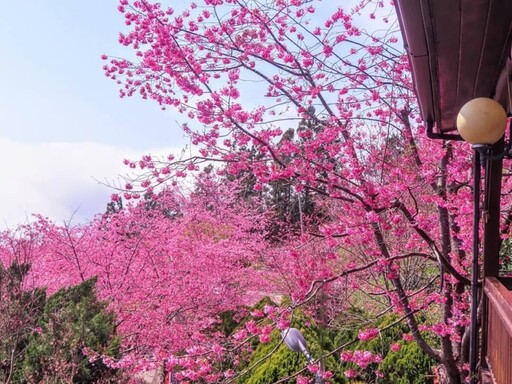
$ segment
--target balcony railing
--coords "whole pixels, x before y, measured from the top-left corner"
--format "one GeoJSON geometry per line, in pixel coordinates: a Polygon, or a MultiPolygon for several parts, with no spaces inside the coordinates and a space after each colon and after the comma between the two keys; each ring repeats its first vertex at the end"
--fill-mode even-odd
{"type": "Polygon", "coordinates": [[[490,277],[485,279],[484,291],[487,299],[487,333],[486,360],[493,383],[498,384],[510,384],[512,376],[512,292],[508,289],[512,287],[512,280],[490,277]]]}

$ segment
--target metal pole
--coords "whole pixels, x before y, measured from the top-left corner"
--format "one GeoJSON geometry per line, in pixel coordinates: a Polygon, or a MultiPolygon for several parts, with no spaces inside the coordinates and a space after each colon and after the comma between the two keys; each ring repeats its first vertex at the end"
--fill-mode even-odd
{"type": "Polygon", "coordinates": [[[479,148],[474,145],[473,174],[473,179],[474,183],[473,188],[473,248],[472,269],[471,292],[471,312],[470,333],[469,366],[470,384],[478,384],[477,368],[478,348],[478,332],[477,321],[478,299],[478,289],[479,267],[478,261],[479,247],[480,204],[480,190],[481,170],[480,155],[479,148]]]}
{"type": "MultiPolygon", "coordinates": [[[[322,376],[323,372],[322,362],[318,361],[319,366],[319,370],[317,372],[315,376],[315,384],[325,384],[324,380],[322,376]]],[[[310,364],[313,364],[315,360],[309,353],[307,349],[303,344],[299,342],[300,343],[302,352],[310,364]]]]}

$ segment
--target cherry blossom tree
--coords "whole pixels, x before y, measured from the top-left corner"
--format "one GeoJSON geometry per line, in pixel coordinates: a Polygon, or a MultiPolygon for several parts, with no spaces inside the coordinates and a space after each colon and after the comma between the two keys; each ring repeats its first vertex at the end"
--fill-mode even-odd
{"type": "MultiPolygon", "coordinates": [[[[277,274],[267,267],[267,260],[272,258],[272,251],[264,237],[268,215],[249,199],[239,200],[237,182],[227,182],[207,173],[197,176],[194,189],[185,195],[180,189],[169,187],[134,204],[129,204],[123,209],[109,209],[85,225],[58,225],[41,216],[33,224],[22,226],[24,243],[29,244],[31,252],[22,259],[32,266],[26,278],[27,289],[46,286],[49,293],[86,281],[92,277],[97,277],[96,286],[99,298],[109,303],[109,310],[115,311],[118,322],[116,329],[123,339],[123,357],[117,361],[105,356],[105,362],[113,367],[134,370],[158,368],[162,362],[187,351],[191,364],[200,364],[201,375],[208,376],[214,383],[222,373],[209,366],[215,359],[203,359],[202,355],[215,351],[215,356],[223,356],[226,335],[221,331],[222,313],[233,313],[238,320],[249,314],[248,308],[263,297],[279,290],[277,274]]],[[[1,261],[8,262],[21,257],[13,254],[12,247],[14,232],[8,231],[2,234],[0,246],[1,261]]],[[[91,359],[101,358],[96,351],[88,350],[91,359]]],[[[191,377],[198,374],[190,370],[191,377]]]]}
{"type": "Polygon", "coordinates": [[[119,42],[132,50],[131,58],[110,58],[106,55],[105,74],[119,84],[122,97],[137,95],[184,114],[181,129],[188,134],[201,155],[185,159],[144,157],[140,162],[127,162],[140,170],[140,178],[128,185],[126,197],[131,199],[199,168],[202,162],[222,161],[226,166],[217,168],[222,175],[252,174],[256,192],[279,180],[287,180],[298,194],[306,190],[328,209],[325,224],[304,230],[297,244],[276,268],[296,269],[302,290],[296,292],[294,305],[308,304],[323,295],[322,303],[331,319],[344,310],[343,293],[355,289],[372,296],[382,309],[399,313],[410,328],[411,336],[427,355],[438,361],[449,383],[460,383],[467,362],[469,265],[467,254],[471,243],[470,150],[463,143],[427,141],[415,99],[408,61],[401,44],[392,6],[382,1],[362,1],[347,9],[322,1],[288,0],[209,0],[168,5],[148,0],[120,1],[119,10],[125,16],[126,31],[120,34],[119,42]],[[437,313],[429,324],[419,324],[418,313],[437,313]],[[300,264],[322,264],[322,268],[299,268],[300,264]]]}

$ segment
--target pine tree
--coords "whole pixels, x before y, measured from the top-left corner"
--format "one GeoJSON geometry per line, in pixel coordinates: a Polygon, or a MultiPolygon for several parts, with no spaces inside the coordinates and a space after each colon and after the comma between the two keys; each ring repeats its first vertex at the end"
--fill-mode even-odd
{"type": "Polygon", "coordinates": [[[83,352],[87,349],[101,355],[110,356],[114,358],[118,357],[120,342],[119,338],[115,336],[115,318],[113,314],[106,311],[106,303],[97,300],[94,288],[97,279],[93,278],[73,287],[62,289],[50,297],[47,301],[42,315],[38,322],[41,331],[30,336],[26,354],[23,364],[23,381],[29,383],[51,383],[70,382],[77,383],[120,382],[120,378],[116,376],[116,370],[107,366],[101,359],[91,359],[83,352]]]}
{"type": "Polygon", "coordinates": [[[26,350],[29,336],[36,328],[38,317],[42,314],[45,302],[45,289],[24,289],[24,285],[25,279],[30,269],[30,264],[13,262],[7,269],[0,262],[0,382],[5,383],[13,382],[15,375],[21,364],[22,359],[26,350]]]}

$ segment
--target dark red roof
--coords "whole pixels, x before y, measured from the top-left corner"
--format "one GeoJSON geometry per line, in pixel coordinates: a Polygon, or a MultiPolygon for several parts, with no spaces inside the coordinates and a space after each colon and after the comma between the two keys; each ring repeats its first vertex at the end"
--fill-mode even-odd
{"type": "Polygon", "coordinates": [[[499,101],[508,112],[512,112],[511,103],[512,64],[511,59],[512,27],[512,0],[395,0],[402,32],[411,63],[415,85],[423,118],[429,124],[434,135],[445,134],[456,130],[455,119],[462,105],[471,99],[477,97],[492,97],[499,101]]]}

